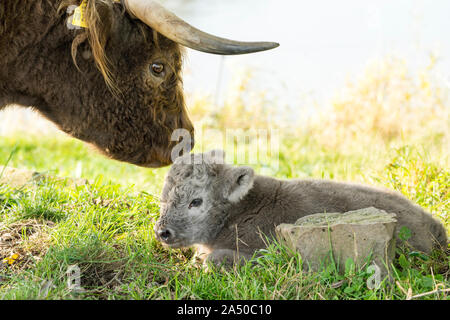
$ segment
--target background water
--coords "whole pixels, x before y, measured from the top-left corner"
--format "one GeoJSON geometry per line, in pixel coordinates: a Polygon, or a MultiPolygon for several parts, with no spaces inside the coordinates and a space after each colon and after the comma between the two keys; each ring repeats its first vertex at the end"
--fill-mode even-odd
{"type": "Polygon", "coordinates": [[[260,87],[277,96],[278,103],[306,107],[315,101],[327,101],[348,79],[362,73],[366,64],[371,60],[392,54],[405,59],[413,68],[427,64],[431,52],[440,58],[437,67],[438,75],[449,83],[450,67],[450,1],[442,0],[306,0],[165,0],[165,4],[177,14],[199,28],[218,35],[238,40],[262,40],[279,42],[281,47],[271,51],[250,55],[230,57],[219,57],[189,50],[185,74],[185,88],[190,92],[200,92],[214,95],[219,103],[234,74],[244,68],[251,68],[260,87]]]}

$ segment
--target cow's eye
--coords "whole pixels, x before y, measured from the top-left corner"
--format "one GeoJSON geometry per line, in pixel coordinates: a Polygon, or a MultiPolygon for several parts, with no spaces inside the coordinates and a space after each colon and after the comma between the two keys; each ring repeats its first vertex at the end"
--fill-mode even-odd
{"type": "Polygon", "coordinates": [[[190,203],[189,208],[190,210],[193,207],[198,207],[202,205],[203,201],[202,199],[198,198],[199,199],[195,199],[190,203]]]}
{"type": "Polygon", "coordinates": [[[152,63],[151,67],[151,71],[153,75],[157,76],[161,76],[163,74],[164,70],[164,64],[160,63],[152,63]]]}

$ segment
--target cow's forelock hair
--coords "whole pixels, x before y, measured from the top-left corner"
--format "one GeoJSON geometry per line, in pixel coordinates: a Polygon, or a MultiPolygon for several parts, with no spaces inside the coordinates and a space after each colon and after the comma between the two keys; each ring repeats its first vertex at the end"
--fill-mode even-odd
{"type": "MultiPolygon", "coordinates": [[[[76,66],[77,47],[87,39],[89,42],[95,62],[102,74],[106,83],[116,98],[120,99],[120,89],[116,84],[114,80],[114,67],[110,62],[106,54],[105,49],[106,44],[112,30],[115,16],[113,10],[114,0],[87,0],[86,17],[88,28],[82,33],[76,36],[72,43],[72,57],[76,66]]],[[[175,94],[167,95],[159,95],[158,99],[165,99],[169,96],[174,101],[154,101],[154,107],[152,110],[152,118],[165,132],[164,137],[172,135],[173,128],[185,127],[186,123],[190,123],[184,103],[184,98],[181,94],[182,90],[177,90],[175,94]],[[182,105],[183,110],[171,110],[169,106],[175,107],[182,105]],[[167,117],[169,112],[171,116],[169,125],[167,117]]],[[[168,84],[164,84],[166,87],[159,89],[166,90],[170,90],[172,86],[182,86],[180,74],[176,71],[178,67],[170,64],[167,66],[173,70],[173,78],[168,84]]],[[[71,5],[79,5],[81,0],[63,0],[61,8],[71,5]]],[[[140,30],[142,35],[146,38],[145,25],[140,23],[135,24],[140,30]]],[[[158,33],[153,31],[153,42],[159,48],[158,33]]],[[[176,144],[171,141],[161,141],[161,144],[169,144],[172,148],[176,144]]],[[[185,52],[183,49],[179,47],[180,51],[181,65],[185,52]]]]}
{"type": "MultiPolygon", "coordinates": [[[[105,47],[112,28],[114,16],[113,11],[113,0],[87,0],[87,5],[85,15],[88,28],[84,29],[84,31],[76,36],[72,43],[72,57],[75,64],[78,68],[76,60],[78,46],[83,43],[86,39],[88,40],[91,48],[93,57],[97,66],[102,74],[106,83],[113,93],[117,95],[120,91],[114,81],[114,72],[113,67],[108,58],[105,52],[105,47]]],[[[77,6],[81,4],[81,0],[63,0],[58,10],[66,10],[69,6],[73,5],[77,6]]]]}

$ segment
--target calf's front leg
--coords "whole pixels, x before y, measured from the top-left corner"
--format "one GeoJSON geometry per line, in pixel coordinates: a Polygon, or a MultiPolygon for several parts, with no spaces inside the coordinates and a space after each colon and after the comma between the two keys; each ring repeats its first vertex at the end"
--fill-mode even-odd
{"type": "Polygon", "coordinates": [[[216,267],[224,266],[225,267],[231,267],[238,264],[242,265],[252,258],[253,253],[249,252],[243,252],[230,249],[216,249],[209,254],[204,261],[204,265],[212,264],[216,267]]]}

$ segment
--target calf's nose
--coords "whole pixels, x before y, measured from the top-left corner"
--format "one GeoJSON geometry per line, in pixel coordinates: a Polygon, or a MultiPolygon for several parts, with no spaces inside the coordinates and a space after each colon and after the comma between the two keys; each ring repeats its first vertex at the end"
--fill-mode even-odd
{"type": "Polygon", "coordinates": [[[166,242],[170,242],[173,236],[173,233],[168,229],[161,229],[159,230],[158,231],[158,235],[162,241],[166,242]]]}
{"type": "Polygon", "coordinates": [[[158,240],[166,243],[170,243],[172,241],[174,237],[174,233],[171,229],[157,225],[156,227],[155,225],[154,231],[158,240]]]}

